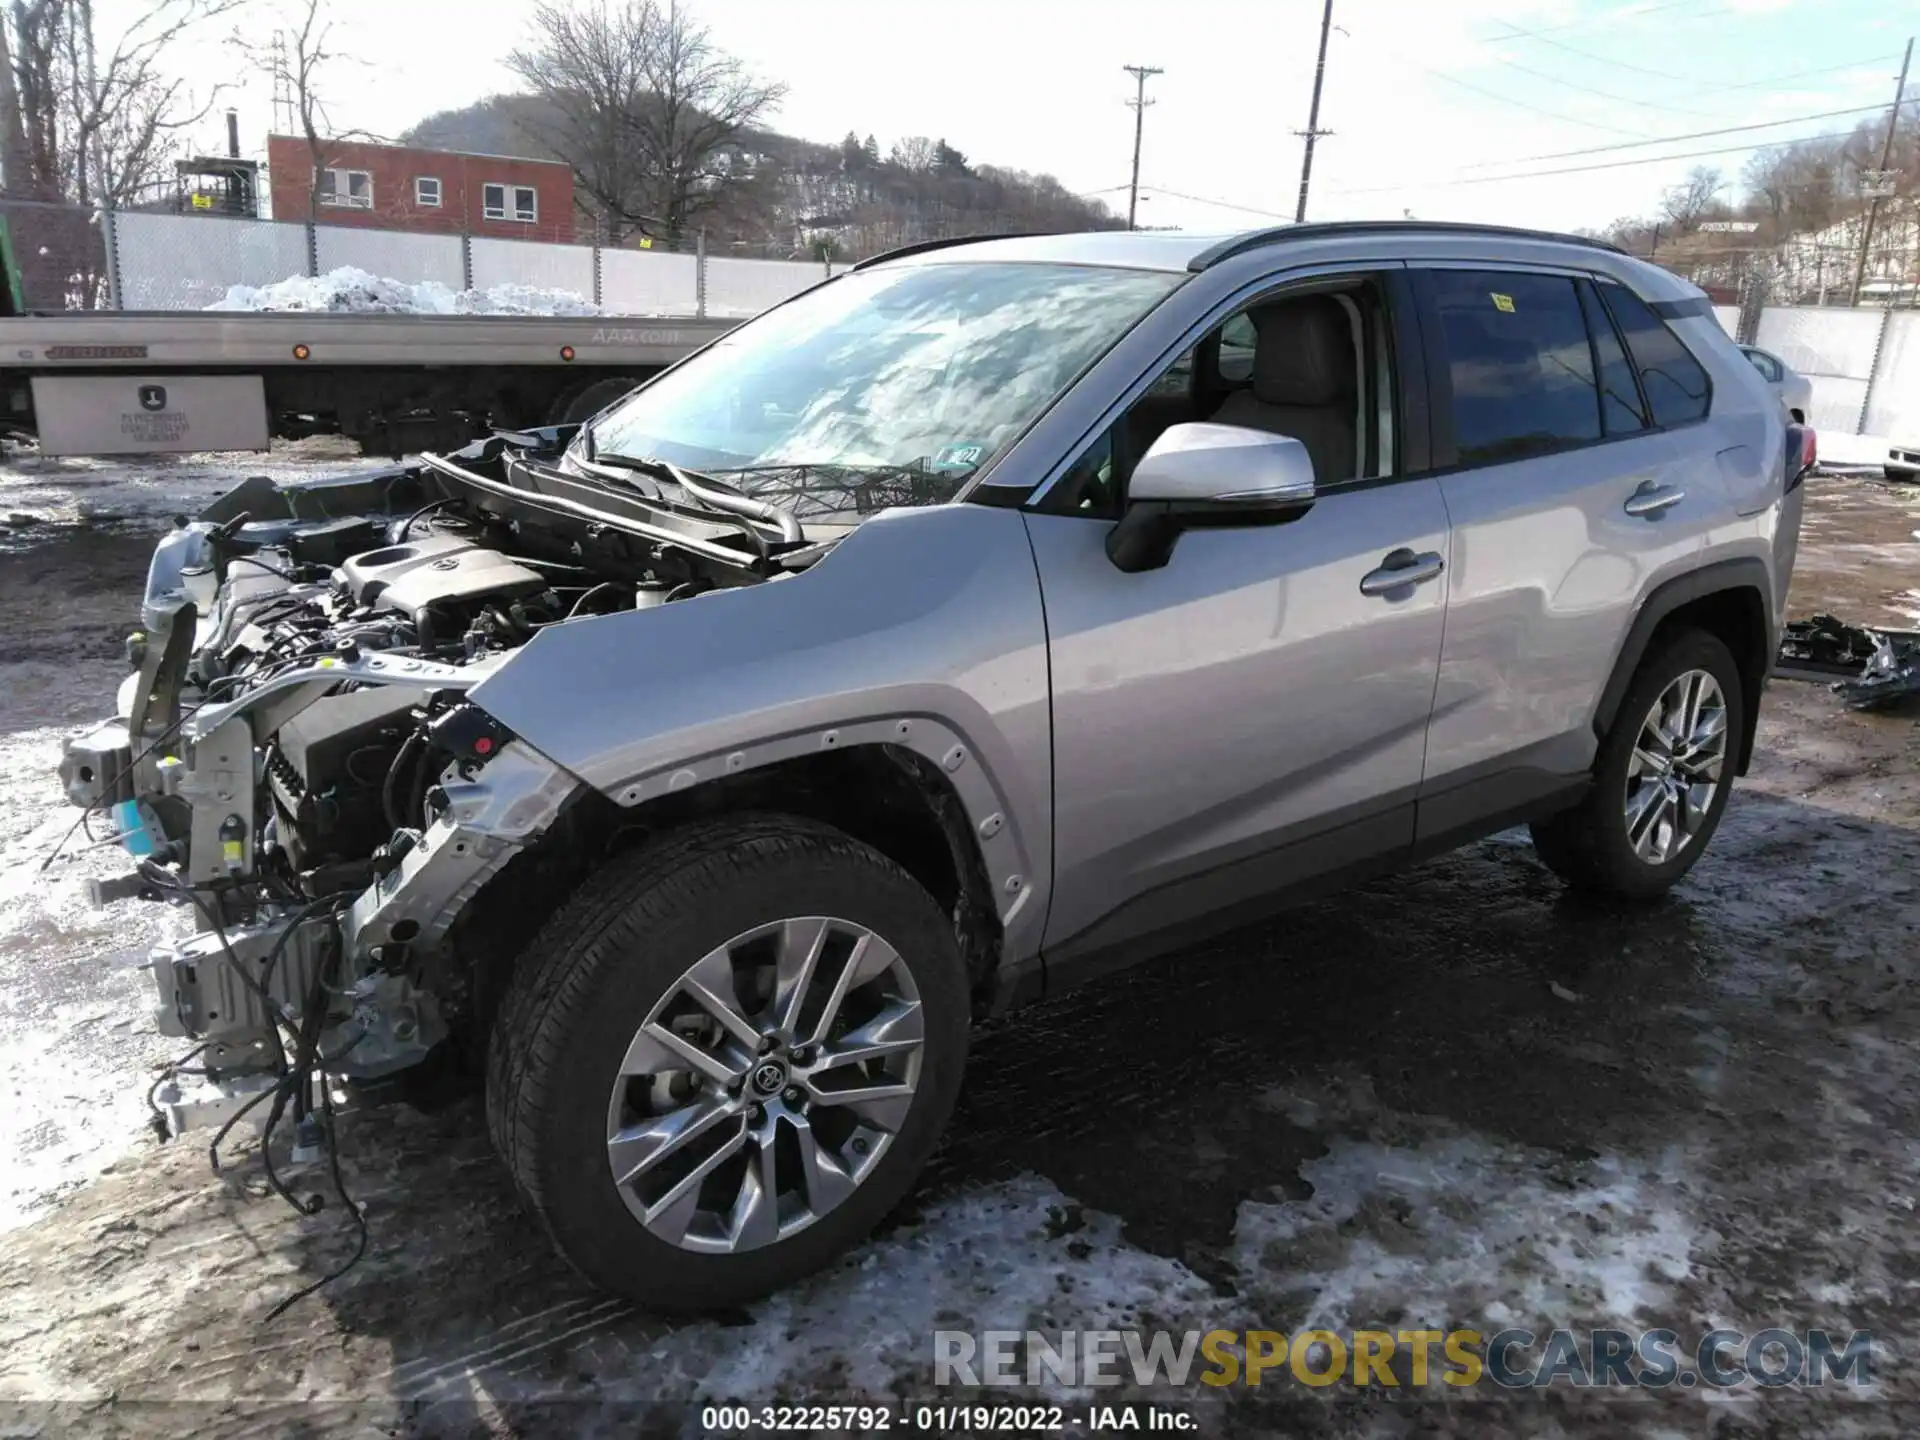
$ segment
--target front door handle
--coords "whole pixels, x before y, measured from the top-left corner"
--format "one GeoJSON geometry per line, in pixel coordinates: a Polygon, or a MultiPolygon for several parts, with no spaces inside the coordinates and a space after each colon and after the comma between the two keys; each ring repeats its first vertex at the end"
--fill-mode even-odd
{"type": "Polygon", "coordinates": [[[1360,581],[1360,593],[1372,597],[1388,595],[1403,588],[1417,585],[1436,579],[1444,570],[1444,559],[1436,552],[1416,553],[1407,548],[1399,548],[1384,557],[1380,567],[1366,574],[1360,581]]]}
{"type": "Polygon", "coordinates": [[[1623,504],[1626,514],[1639,518],[1656,518],[1685,499],[1686,491],[1678,487],[1647,484],[1641,487],[1623,504]]]}

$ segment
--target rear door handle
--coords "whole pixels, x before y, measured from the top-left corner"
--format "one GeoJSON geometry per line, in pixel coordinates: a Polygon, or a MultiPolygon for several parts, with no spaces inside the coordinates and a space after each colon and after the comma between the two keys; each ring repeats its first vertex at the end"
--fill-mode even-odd
{"type": "Polygon", "coordinates": [[[1366,574],[1360,581],[1360,593],[1372,597],[1384,596],[1406,587],[1418,585],[1438,578],[1444,570],[1444,559],[1436,552],[1416,553],[1406,547],[1392,551],[1384,557],[1380,567],[1366,574]]]}
{"type": "Polygon", "coordinates": [[[1686,490],[1672,486],[1661,486],[1649,484],[1636,491],[1624,504],[1626,514],[1639,518],[1655,518],[1685,499],[1686,490]]]}

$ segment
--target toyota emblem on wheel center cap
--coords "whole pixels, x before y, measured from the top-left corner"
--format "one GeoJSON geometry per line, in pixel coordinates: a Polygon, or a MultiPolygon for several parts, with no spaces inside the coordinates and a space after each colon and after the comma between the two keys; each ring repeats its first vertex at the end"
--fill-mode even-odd
{"type": "Polygon", "coordinates": [[[769,1061],[758,1066],[753,1073],[751,1083],[756,1093],[765,1096],[771,1096],[780,1092],[785,1086],[787,1077],[785,1067],[777,1062],[769,1061]]]}

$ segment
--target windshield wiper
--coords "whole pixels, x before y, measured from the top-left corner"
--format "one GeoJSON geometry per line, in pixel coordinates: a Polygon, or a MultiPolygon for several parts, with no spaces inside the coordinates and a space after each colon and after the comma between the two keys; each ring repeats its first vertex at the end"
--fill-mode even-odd
{"type": "Polygon", "coordinates": [[[761,521],[777,528],[783,543],[804,543],[804,533],[799,519],[785,508],[749,495],[711,476],[689,471],[660,458],[607,454],[581,460],[584,464],[611,469],[636,471],[669,480],[706,508],[727,514],[761,521]]]}
{"type": "MultiPolygon", "coordinates": [[[[978,469],[934,471],[922,460],[907,463],[864,464],[845,462],[783,462],[722,469],[718,475],[739,475],[787,482],[784,488],[792,499],[820,501],[824,496],[839,496],[852,501],[855,512],[863,515],[894,507],[912,507],[949,502],[978,469]]],[[[764,495],[769,488],[756,487],[764,495]]]]}

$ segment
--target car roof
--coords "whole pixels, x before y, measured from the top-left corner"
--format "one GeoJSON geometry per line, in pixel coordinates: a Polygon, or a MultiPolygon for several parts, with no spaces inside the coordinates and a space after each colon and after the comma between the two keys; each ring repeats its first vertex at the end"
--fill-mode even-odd
{"type": "Polygon", "coordinates": [[[1351,237],[1377,239],[1430,237],[1435,235],[1549,242],[1624,255],[1615,245],[1585,237],[1500,226],[1416,221],[1360,221],[1299,224],[1233,233],[1143,232],[1111,231],[959,238],[924,242],[884,253],[853,266],[858,270],[896,263],[1015,262],[1067,263],[1169,271],[1201,271],[1232,257],[1269,247],[1351,237]]]}

